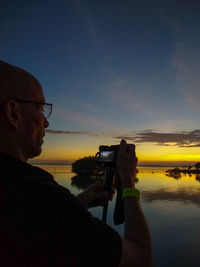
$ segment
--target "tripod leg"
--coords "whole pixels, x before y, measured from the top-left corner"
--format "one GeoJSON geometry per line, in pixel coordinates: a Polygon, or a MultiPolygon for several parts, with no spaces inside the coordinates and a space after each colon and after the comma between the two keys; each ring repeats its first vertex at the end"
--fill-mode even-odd
{"type": "Polygon", "coordinates": [[[122,191],[120,178],[119,175],[116,179],[117,187],[117,194],[115,206],[113,218],[115,225],[118,225],[124,223],[124,209],[122,197],[122,191]]]}

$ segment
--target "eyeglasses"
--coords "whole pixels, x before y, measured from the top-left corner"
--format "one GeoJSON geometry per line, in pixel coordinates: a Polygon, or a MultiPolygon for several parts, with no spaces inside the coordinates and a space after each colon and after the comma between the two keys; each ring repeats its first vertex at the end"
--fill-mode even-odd
{"type": "Polygon", "coordinates": [[[22,103],[31,103],[41,105],[43,106],[42,112],[45,118],[51,117],[50,116],[52,112],[52,109],[53,105],[49,103],[38,102],[34,101],[24,100],[16,99],[14,98],[15,101],[22,103]]]}

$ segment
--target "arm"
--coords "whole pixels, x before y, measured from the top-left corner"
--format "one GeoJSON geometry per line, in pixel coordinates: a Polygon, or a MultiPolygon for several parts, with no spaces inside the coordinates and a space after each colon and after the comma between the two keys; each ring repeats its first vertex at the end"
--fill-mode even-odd
{"type": "MultiPolygon", "coordinates": [[[[153,267],[152,259],[152,255],[151,240],[149,229],[146,220],[144,216],[138,199],[134,197],[128,197],[124,199],[124,214],[125,218],[124,233],[124,237],[122,240],[122,255],[119,266],[122,267],[134,266],[147,267],[153,267]]],[[[120,149],[118,157],[118,170],[121,180],[122,188],[129,187],[135,187],[135,180],[134,182],[136,171],[137,159],[135,156],[135,149],[134,145],[127,145],[125,140],[122,140],[120,144],[120,149]]]]}

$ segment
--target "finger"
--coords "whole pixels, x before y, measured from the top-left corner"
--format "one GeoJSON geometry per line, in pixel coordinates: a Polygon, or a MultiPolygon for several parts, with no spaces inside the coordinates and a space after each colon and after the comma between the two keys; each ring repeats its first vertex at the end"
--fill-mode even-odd
{"type": "Polygon", "coordinates": [[[110,195],[111,194],[107,191],[101,191],[103,192],[95,193],[90,193],[89,197],[90,197],[91,200],[98,200],[109,199],[110,195]]]}
{"type": "Polygon", "coordinates": [[[104,207],[103,206],[105,205],[106,201],[104,200],[102,200],[98,202],[98,206],[104,207]]]}
{"type": "Polygon", "coordinates": [[[99,192],[105,190],[104,185],[102,184],[94,184],[90,185],[87,189],[88,192],[99,192]]]}
{"type": "Polygon", "coordinates": [[[91,207],[104,206],[105,202],[106,201],[110,200],[110,195],[107,191],[103,191],[105,192],[102,192],[98,194],[90,194],[90,204],[89,206],[91,207]]]}
{"type": "Polygon", "coordinates": [[[110,194],[109,196],[109,200],[113,200],[114,194],[110,194]]]}
{"type": "MultiPolygon", "coordinates": [[[[137,171],[138,158],[136,156],[134,159],[134,165],[135,171],[137,171]]],[[[136,172],[136,173],[137,173],[138,172],[136,172]]]]}
{"type": "Polygon", "coordinates": [[[105,190],[105,185],[101,184],[95,184],[94,187],[94,191],[96,192],[100,192],[105,190]]]}
{"type": "Polygon", "coordinates": [[[110,193],[113,194],[115,193],[115,189],[113,185],[112,185],[110,189],[110,193]]]}
{"type": "Polygon", "coordinates": [[[104,206],[106,201],[104,200],[97,200],[93,201],[91,204],[90,202],[90,207],[94,207],[101,206],[103,207],[104,206]]]}
{"type": "Polygon", "coordinates": [[[130,144],[128,145],[129,149],[129,152],[134,155],[135,155],[135,145],[134,144],[130,144]]]}
{"type": "Polygon", "coordinates": [[[97,195],[102,197],[100,198],[102,199],[109,199],[110,195],[111,194],[107,191],[102,191],[104,192],[101,192],[97,195]]]}
{"type": "Polygon", "coordinates": [[[126,151],[126,148],[127,144],[125,139],[122,139],[120,143],[120,145],[119,152],[123,152],[122,153],[126,151]]]}

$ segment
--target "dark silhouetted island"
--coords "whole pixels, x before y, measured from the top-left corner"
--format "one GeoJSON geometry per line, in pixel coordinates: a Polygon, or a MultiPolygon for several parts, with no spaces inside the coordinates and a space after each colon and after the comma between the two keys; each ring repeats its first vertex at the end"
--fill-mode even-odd
{"type": "Polygon", "coordinates": [[[174,175],[182,173],[193,174],[200,174],[200,162],[196,163],[193,167],[191,166],[189,166],[185,168],[177,168],[177,167],[175,168],[166,170],[167,173],[170,174],[174,175]]]}

